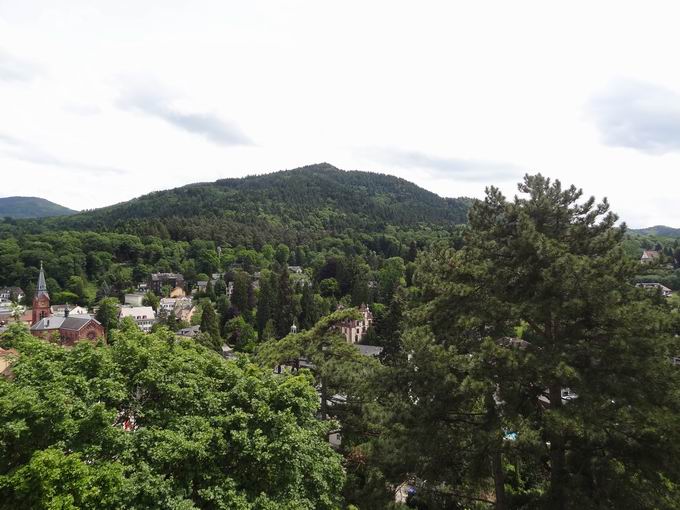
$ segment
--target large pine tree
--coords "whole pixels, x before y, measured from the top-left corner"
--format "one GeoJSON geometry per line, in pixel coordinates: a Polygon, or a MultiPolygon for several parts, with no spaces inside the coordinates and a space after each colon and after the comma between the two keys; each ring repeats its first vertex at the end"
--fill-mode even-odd
{"type": "Polygon", "coordinates": [[[277,335],[277,337],[281,338],[287,335],[293,323],[294,316],[293,311],[293,291],[291,286],[287,267],[283,266],[278,277],[278,281],[276,305],[273,316],[277,335]]]}
{"type": "Polygon", "coordinates": [[[678,370],[669,362],[674,351],[668,329],[670,314],[665,304],[631,285],[637,262],[627,258],[621,246],[626,226],[618,228],[606,200],[597,205],[593,198],[583,200],[582,191],[536,175],[526,177],[518,189],[524,195],[509,202],[496,188],[488,188],[486,198],[472,207],[466,246],[461,251],[443,250],[421,259],[417,277],[419,301],[408,313],[409,323],[402,346],[409,355],[393,370],[394,428],[408,448],[402,460],[432,490],[459,502],[485,498],[500,508],[517,508],[530,501],[534,508],[677,508],[680,502],[677,484],[680,479],[680,410],[678,370]]]}

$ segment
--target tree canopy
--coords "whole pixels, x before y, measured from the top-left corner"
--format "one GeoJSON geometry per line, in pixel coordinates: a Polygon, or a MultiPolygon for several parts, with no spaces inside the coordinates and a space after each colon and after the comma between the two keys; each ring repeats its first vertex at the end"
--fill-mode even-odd
{"type": "Polygon", "coordinates": [[[304,375],[276,376],[245,361],[229,362],[190,340],[178,341],[166,330],[146,335],[123,324],[110,347],[81,343],[68,350],[31,337],[21,326],[14,326],[0,339],[3,346],[17,351],[12,380],[0,378],[0,508],[97,508],[300,509],[339,508],[344,475],[339,457],[324,440],[325,425],[314,418],[319,404],[310,380],[304,375]]]}

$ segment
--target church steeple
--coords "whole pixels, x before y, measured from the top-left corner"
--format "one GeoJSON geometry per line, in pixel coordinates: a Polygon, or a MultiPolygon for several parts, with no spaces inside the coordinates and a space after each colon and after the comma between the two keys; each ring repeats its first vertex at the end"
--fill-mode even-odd
{"type": "Polygon", "coordinates": [[[40,270],[37,287],[36,292],[36,296],[39,297],[45,295],[49,300],[49,295],[47,291],[46,281],[45,279],[43,263],[41,259],[40,266],[40,270]]]}
{"type": "Polygon", "coordinates": [[[43,265],[41,260],[40,270],[36,292],[33,299],[32,320],[32,325],[43,319],[51,316],[50,299],[47,289],[43,265]]]}

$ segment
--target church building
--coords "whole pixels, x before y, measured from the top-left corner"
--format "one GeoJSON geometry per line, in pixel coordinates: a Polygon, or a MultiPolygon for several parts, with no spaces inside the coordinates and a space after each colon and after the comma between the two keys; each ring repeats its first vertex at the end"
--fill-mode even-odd
{"type": "Polygon", "coordinates": [[[50,299],[47,289],[42,261],[40,271],[36,293],[33,300],[31,335],[49,340],[56,339],[64,346],[71,346],[80,341],[86,340],[93,342],[105,336],[103,325],[89,315],[69,316],[69,306],[64,307],[64,316],[53,316],[50,305],[50,299]]]}

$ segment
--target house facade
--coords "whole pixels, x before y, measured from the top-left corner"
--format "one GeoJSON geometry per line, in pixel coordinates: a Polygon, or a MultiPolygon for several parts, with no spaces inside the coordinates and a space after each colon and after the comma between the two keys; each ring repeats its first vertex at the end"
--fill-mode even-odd
{"type": "MultiPolygon", "coordinates": [[[[66,346],[71,346],[80,341],[89,341],[94,342],[105,337],[104,327],[96,320],[86,313],[81,313],[71,316],[69,305],[55,305],[54,309],[59,312],[59,316],[53,313],[53,308],[50,304],[50,297],[47,290],[42,261],[35,295],[33,300],[32,319],[30,329],[31,335],[48,340],[56,340],[66,346]]],[[[81,311],[87,312],[87,310],[76,307],[81,311]]]]}
{"type": "Polygon", "coordinates": [[[184,278],[182,274],[176,273],[153,273],[148,283],[148,288],[153,291],[157,295],[162,295],[162,288],[168,285],[171,289],[180,288],[184,289],[184,278]]]}
{"type": "Polygon", "coordinates": [[[148,306],[124,306],[120,308],[119,318],[121,320],[127,317],[132,318],[137,325],[143,332],[148,333],[150,332],[152,327],[156,321],[156,314],[152,307],[148,306]]]}
{"type": "Polygon", "coordinates": [[[2,287],[0,290],[0,302],[8,302],[13,301],[18,302],[22,301],[25,297],[25,293],[21,288],[17,287],[2,287]]]}
{"type": "Polygon", "coordinates": [[[660,256],[660,252],[652,250],[644,250],[640,259],[641,264],[642,263],[650,263],[656,261],[660,256]]]}
{"type": "Polygon", "coordinates": [[[83,307],[77,306],[71,307],[67,304],[65,305],[51,305],[51,312],[53,316],[59,316],[63,317],[67,314],[72,317],[77,316],[83,316],[90,315],[87,309],[83,307]]]}
{"type": "Polygon", "coordinates": [[[653,290],[660,292],[663,297],[670,297],[672,294],[672,290],[665,286],[660,283],[654,282],[645,282],[641,283],[637,283],[635,287],[653,290]]]}
{"type": "Polygon", "coordinates": [[[359,310],[361,316],[361,320],[346,320],[339,324],[338,326],[341,332],[345,337],[348,343],[353,344],[360,342],[370,326],[372,325],[373,319],[373,315],[368,305],[362,304],[359,310]]]}
{"type": "Polygon", "coordinates": [[[73,317],[67,316],[53,316],[44,318],[31,326],[30,330],[32,335],[47,340],[57,339],[63,346],[71,346],[80,341],[87,341],[94,342],[105,337],[105,332],[103,326],[96,320],[89,316],[73,317]]]}

